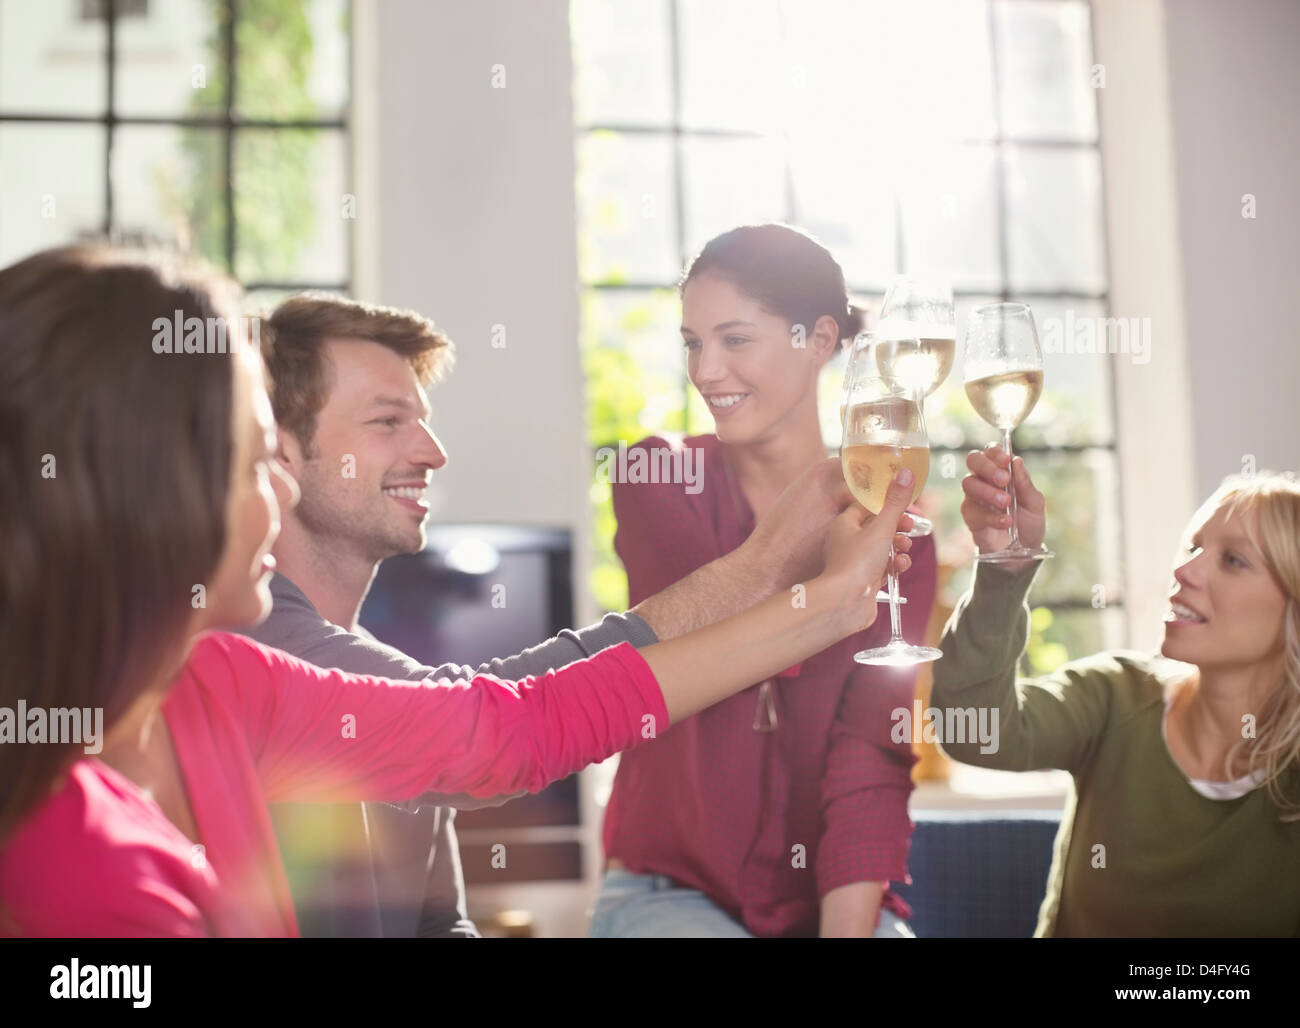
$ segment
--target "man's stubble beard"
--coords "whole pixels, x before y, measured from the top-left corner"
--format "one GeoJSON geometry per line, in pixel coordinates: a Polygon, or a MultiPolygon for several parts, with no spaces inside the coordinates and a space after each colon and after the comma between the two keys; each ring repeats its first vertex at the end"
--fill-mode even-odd
{"type": "Polygon", "coordinates": [[[423,548],[424,534],[422,524],[417,530],[405,530],[398,525],[388,508],[388,499],[377,488],[373,497],[360,507],[347,508],[331,490],[339,485],[330,481],[331,475],[318,460],[309,460],[304,467],[301,482],[301,498],[293,512],[308,534],[320,544],[326,555],[351,556],[375,564],[393,556],[418,552],[423,548]]]}

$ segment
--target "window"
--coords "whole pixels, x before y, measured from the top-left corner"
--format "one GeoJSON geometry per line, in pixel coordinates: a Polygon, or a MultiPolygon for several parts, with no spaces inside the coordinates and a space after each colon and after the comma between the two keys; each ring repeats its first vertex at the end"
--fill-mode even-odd
{"type": "MultiPolygon", "coordinates": [[[[971,307],[998,298],[1031,303],[1042,337],[1109,314],[1098,126],[1089,5],[1081,0],[626,0],[573,0],[582,336],[592,450],[662,430],[708,432],[713,422],[686,378],[675,284],[690,258],[711,236],[743,222],[788,221],[814,233],[842,263],[855,300],[877,301],[896,272],[927,271],[953,280],[960,340],[971,307]]],[[[1045,393],[1014,441],[1052,501],[1048,543],[1059,555],[1039,572],[1028,664],[1042,672],[1069,658],[1123,643],[1118,479],[1113,416],[1113,359],[1064,347],[1045,355],[1045,393]]],[[[941,563],[951,569],[947,595],[956,597],[969,581],[971,548],[959,512],[965,451],[997,438],[972,412],[962,388],[960,357],[946,385],[927,401],[933,465],[923,503],[936,520],[941,563]]],[[[626,604],[626,583],[613,549],[609,486],[592,481],[596,528],[592,588],[600,605],[613,610],[626,604]]],[[[827,449],[839,447],[838,394],[843,358],[823,375],[822,411],[827,449]]]]}
{"type": "Polygon", "coordinates": [[[94,3],[0,0],[0,266],[49,246],[104,236],[124,244],[167,244],[203,257],[243,281],[255,306],[305,287],[347,292],[351,283],[348,124],[350,7],[346,0],[168,0],[164,3],[99,0],[94,3]]]}

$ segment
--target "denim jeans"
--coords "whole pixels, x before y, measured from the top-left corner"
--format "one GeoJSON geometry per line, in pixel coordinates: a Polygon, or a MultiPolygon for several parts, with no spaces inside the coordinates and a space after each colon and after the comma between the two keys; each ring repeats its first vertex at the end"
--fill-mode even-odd
{"type": "MultiPolygon", "coordinates": [[[[589,935],[593,938],[671,938],[694,937],[725,938],[753,938],[744,926],[720,909],[701,891],[679,885],[667,876],[635,873],[620,869],[607,870],[591,916],[589,935]]],[[[915,938],[909,925],[890,910],[881,910],[880,921],[873,938],[915,938]]]]}

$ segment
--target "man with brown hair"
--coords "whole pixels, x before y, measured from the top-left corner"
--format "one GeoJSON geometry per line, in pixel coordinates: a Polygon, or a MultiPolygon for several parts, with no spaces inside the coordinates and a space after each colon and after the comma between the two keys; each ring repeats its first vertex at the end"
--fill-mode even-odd
{"type": "MultiPolygon", "coordinates": [[[[431,412],[423,389],[440,379],[450,366],[454,346],[431,322],[417,313],[311,294],[290,298],[272,313],[262,340],[279,439],[277,457],[301,487],[300,504],[282,513],[282,529],[273,553],[279,569],[272,582],[273,612],[248,635],[323,667],[406,680],[491,674],[513,680],[544,673],[625,641],[640,648],[716,622],[817,573],[825,528],[851,501],[836,459],[827,459],[788,489],[740,547],[632,609],[474,669],[449,664],[433,669],[372,638],[356,621],[379,561],[423,549],[429,478],[448,458],[428,424],[431,412]]],[[[276,828],[304,936],[478,937],[467,915],[451,808],[485,805],[466,796],[425,796],[401,808],[378,804],[276,808],[276,828]]]]}

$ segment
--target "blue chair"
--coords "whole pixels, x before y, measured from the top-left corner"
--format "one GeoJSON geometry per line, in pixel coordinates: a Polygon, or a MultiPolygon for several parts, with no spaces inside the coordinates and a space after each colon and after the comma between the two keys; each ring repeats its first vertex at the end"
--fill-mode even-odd
{"type": "Polygon", "coordinates": [[[892,888],[913,907],[912,929],[919,938],[1003,938],[1032,936],[1046,888],[1053,844],[1061,819],[1055,811],[1001,811],[917,812],[909,862],[910,886],[893,883],[892,888]]]}

